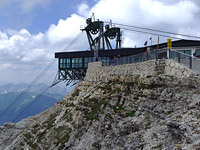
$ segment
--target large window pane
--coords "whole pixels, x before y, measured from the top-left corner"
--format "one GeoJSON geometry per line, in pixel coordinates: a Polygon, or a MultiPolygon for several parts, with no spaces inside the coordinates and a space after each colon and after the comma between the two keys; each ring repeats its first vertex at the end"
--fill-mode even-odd
{"type": "Polygon", "coordinates": [[[82,58],[79,58],[79,68],[82,68],[82,58]]]}
{"type": "Polygon", "coordinates": [[[84,60],[84,68],[88,68],[88,61],[89,61],[87,57],[85,57],[84,60]]]}

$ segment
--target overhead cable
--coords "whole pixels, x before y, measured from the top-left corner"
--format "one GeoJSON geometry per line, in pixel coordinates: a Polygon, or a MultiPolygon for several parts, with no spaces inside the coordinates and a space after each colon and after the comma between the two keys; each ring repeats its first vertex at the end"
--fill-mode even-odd
{"type": "MultiPolygon", "coordinates": [[[[24,92],[27,92],[34,83],[47,71],[56,60],[54,58],[43,70],[35,79],[31,82],[23,92],[21,92],[21,94],[15,98],[15,99],[12,103],[8,105],[4,111],[0,114],[0,118],[2,118],[3,115],[18,101],[22,95],[26,93],[24,92]]],[[[80,36],[80,34],[83,32],[80,32],[77,36],[68,43],[62,51],[63,51],[74,44],[80,36]]],[[[35,101],[36,100],[41,96],[41,94],[35,98],[36,99],[32,101],[30,105],[27,106],[30,107],[35,101]]],[[[13,120],[15,120],[22,114],[28,109],[26,107],[24,112],[23,110],[20,114],[20,115],[16,116],[18,117],[13,120]]],[[[42,92],[42,94],[48,90],[48,88],[52,87],[50,86],[42,92]]]]}
{"type": "MultiPolygon", "coordinates": [[[[112,25],[113,24],[126,27],[137,29],[147,30],[157,32],[169,34],[173,34],[174,35],[187,37],[191,38],[195,38],[200,39],[200,37],[191,35],[184,34],[178,33],[167,31],[155,29],[145,27],[141,27],[137,26],[124,24],[120,23],[113,23],[112,21],[112,25]]],[[[105,22],[108,23],[110,22],[105,22]]],[[[176,38],[179,39],[181,38],[176,38]]],[[[157,33],[156,35],[158,35],[157,33]]]]}

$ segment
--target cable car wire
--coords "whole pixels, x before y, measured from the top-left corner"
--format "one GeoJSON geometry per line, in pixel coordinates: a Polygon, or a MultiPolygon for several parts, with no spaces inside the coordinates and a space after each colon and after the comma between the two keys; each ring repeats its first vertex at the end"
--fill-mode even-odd
{"type": "MultiPolygon", "coordinates": [[[[200,39],[200,37],[191,35],[184,34],[178,33],[167,31],[155,29],[150,28],[142,27],[131,25],[124,24],[120,23],[112,22],[112,24],[120,26],[122,26],[136,29],[147,30],[155,32],[157,32],[169,34],[173,34],[174,35],[187,37],[192,38],[200,39]]],[[[154,35],[158,35],[160,34],[155,34],[154,32],[154,35]]],[[[109,23],[111,22],[107,22],[105,23],[109,23]]],[[[178,38],[176,39],[180,39],[182,38],[178,38]]],[[[166,35],[165,37],[167,37],[166,35]]]]}
{"type": "MultiPolygon", "coordinates": [[[[3,115],[18,101],[23,94],[29,90],[33,83],[35,83],[51,66],[56,60],[54,58],[49,64],[47,67],[45,67],[43,71],[35,78],[23,92],[18,96],[17,96],[13,102],[7,106],[7,108],[0,114],[0,118],[2,118],[3,115]]],[[[30,103],[31,104],[27,106],[14,120],[14,121],[28,109],[38,98],[39,97],[47,91],[51,86],[50,86],[47,88],[40,94],[30,103]]],[[[76,36],[74,36],[76,37],[72,39],[62,51],[63,51],[74,44],[80,36],[80,34],[83,32],[81,32],[76,36]]]]}
{"type": "Polygon", "coordinates": [[[144,31],[131,29],[127,28],[119,27],[122,29],[129,31],[142,33],[146,34],[157,35],[158,36],[171,38],[178,39],[182,40],[184,38],[179,38],[174,36],[166,35],[156,33],[144,31]]]}

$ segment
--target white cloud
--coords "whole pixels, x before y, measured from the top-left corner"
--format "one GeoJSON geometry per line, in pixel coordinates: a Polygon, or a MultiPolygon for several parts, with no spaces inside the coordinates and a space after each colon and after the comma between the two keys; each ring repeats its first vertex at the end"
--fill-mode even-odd
{"type": "Polygon", "coordinates": [[[75,14],[74,13],[71,17],[66,19],[67,20],[62,20],[62,19],[59,21],[57,25],[51,25],[48,31],[47,32],[48,39],[53,43],[58,42],[64,40],[68,39],[66,38],[71,38],[75,32],[80,31],[80,28],[83,23],[84,25],[85,20],[81,17],[75,14]]]}
{"type": "Polygon", "coordinates": [[[0,7],[3,7],[14,4],[18,5],[22,11],[27,12],[29,12],[36,7],[44,7],[51,3],[54,0],[0,0],[0,7]]]}
{"type": "MultiPolygon", "coordinates": [[[[183,30],[188,28],[193,31],[194,35],[198,35],[197,33],[200,29],[200,23],[196,20],[199,20],[198,16],[199,10],[199,6],[196,1],[190,0],[179,0],[172,2],[163,1],[159,0],[122,0],[124,1],[118,0],[101,0],[92,8],[88,14],[88,17],[93,11],[96,15],[96,18],[107,21],[110,19],[114,22],[139,26],[156,29],[158,29],[176,32],[178,33],[191,34],[191,32],[186,32],[189,30],[183,30]]],[[[124,33],[124,37],[128,37],[141,46],[143,46],[144,41],[150,37],[155,35],[139,33],[133,32],[132,37],[126,30],[124,33]]],[[[160,38],[166,41],[167,38],[160,38]]],[[[154,39],[157,37],[155,36],[154,39]]]]}
{"type": "MultiPolygon", "coordinates": [[[[81,17],[77,15],[73,14],[71,17],[64,20],[61,19],[58,23],[59,24],[51,25],[45,33],[39,33],[35,35],[31,34],[28,30],[24,29],[18,30],[20,31],[10,30],[7,32],[0,32],[0,72],[4,72],[0,74],[0,80],[8,80],[13,83],[15,80],[19,80],[24,81],[24,78],[28,76],[34,74],[31,72],[41,72],[42,67],[43,68],[55,59],[53,54],[57,51],[69,50],[69,48],[72,50],[78,50],[86,46],[86,37],[82,37],[77,43],[77,41],[69,47],[66,47],[69,43],[80,32],[80,25],[84,24],[85,20],[81,17]],[[15,76],[12,75],[15,74],[15,76]]],[[[53,80],[57,69],[57,65],[54,64],[53,71],[54,73],[49,74],[48,77],[49,80],[53,80]],[[53,77],[52,79],[49,76],[53,77]]],[[[46,80],[47,78],[43,79],[46,80]]]]}
{"type": "Polygon", "coordinates": [[[88,7],[87,3],[84,2],[82,3],[78,6],[78,14],[82,16],[87,16],[90,10],[89,9],[89,5],[88,7]]]}

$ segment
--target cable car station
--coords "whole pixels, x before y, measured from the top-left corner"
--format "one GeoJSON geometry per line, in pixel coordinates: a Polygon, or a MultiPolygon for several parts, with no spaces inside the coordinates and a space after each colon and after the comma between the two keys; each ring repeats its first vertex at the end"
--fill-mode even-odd
{"type": "MultiPolygon", "coordinates": [[[[96,21],[91,18],[86,19],[87,26],[80,30],[86,32],[90,49],[90,50],[83,51],[65,52],[61,52],[55,53],[55,58],[58,58],[58,72],[54,82],[52,86],[62,81],[66,82],[66,87],[70,84],[75,84],[79,81],[84,79],[88,67],[88,63],[98,61],[102,61],[104,66],[109,66],[116,57],[120,57],[120,64],[131,63],[138,62],[150,59],[156,59],[169,58],[172,56],[177,57],[179,60],[181,57],[174,53],[170,53],[170,49],[168,47],[170,43],[165,43],[153,45],[149,47],[145,46],[146,47],[134,48],[121,48],[121,32],[120,28],[112,27],[112,25],[108,24],[104,26],[104,22],[98,20],[96,21]],[[150,57],[150,52],[148,57],[144,54],[148,51],[149,52],[152,51],[150,57]]],[[[181,49],[185,53],[189,49],[194,49],[189,51],[191,56],[193,52],[197,50],[200,57],[200,41],[184,40],[179,40],[177,41],[173,41],[171,45],[177,50],[181,49]]]]}

